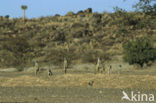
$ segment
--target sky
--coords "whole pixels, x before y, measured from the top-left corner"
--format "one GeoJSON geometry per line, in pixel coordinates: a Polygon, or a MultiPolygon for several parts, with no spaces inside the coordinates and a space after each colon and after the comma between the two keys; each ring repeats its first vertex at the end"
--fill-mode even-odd
{"type": "Polygon", "coordinates": [[[77,12],[80,10],[84,10],[88,8],[92,8],[93,10],[93,12],[113,12],[113,7],[115,7],[117,6],[124,9],[128,11],[132,11],[135,9],[131,7],[139,1],[137,0],[125,0],[127,1],[121,0],[1,0],[0,3],[0,16],[3,16],[8,15],[12,18],[19,18],[22,16],[23,12],[21,8],[21,5],[27,5],[28,7],[28,9],[26,11],[26,17],[29,18],[34,18],[46,16],[52,16],[56,14],[65,15],[67,12],[72,11],[76,13],[77,12]]]}

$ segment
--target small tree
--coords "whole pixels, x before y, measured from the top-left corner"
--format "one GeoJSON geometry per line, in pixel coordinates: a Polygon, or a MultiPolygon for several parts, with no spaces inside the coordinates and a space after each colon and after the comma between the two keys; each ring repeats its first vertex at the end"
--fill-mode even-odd
{"type": "MultiPolygon", "coordinates": [[[[22,71],[24,67],[28,61],[31,57],[31,56],[30,52],[32,51],[32,47],[29,44],[26,38],[22,37],[19,37],[15,38],[10,38],[10,39],[6,41],[1,44],[2,46],[2,48],[0,49],[7,51],[9,53],[7,57],[9,58],[4,58],[5,62],[6,61],[5,65],[8,66],[12,66],[17,68],[19,70],[17,71],[22,71]],[[9,62],[12,61],[12,63],[9,62]]],[[[4,56],[0,57],[3,58],[3,57],[4,56]]],[[[3,54],[5,54],[4,52],[3,54]]]]}
{"type": "Polygon", "coordinates": [[[25,20],[25,12],[27,8],[27,6],[26,5],[22,5],[21,7],[23,11],[23,20],[25,20]]]}
{"type": "Polygon", "coordinates": [[[7,21],[9,19],[9,15],[6,15],[5,18],[7,21]]]}
{"type": "Polygon", "coordinates": [[[156,4],[156,0],[139,0],[139,1],[134,7],[138,8],[137,9],[142,11],[146,13],[149,12],[155,12],[156,8],[155,9],[156,4]]]}
{"type": "Polygon", "coordinates": [[[67,13],[66,16],[74,16],[75,14],[75,13],[71,11],[67,13]]]}
{"type": "Polygon", "coordinates": [[[152,47],[152,43],[150,39],[145,37],[142,37],[142,38],[131,41],[129,41],[123,45],[124,53],[124,60],[130,64],[139,64],[142,68],[143,66],[144,63],[149,63],[147,62],[152,61],[156,59],[156,50],[152,47]]]}

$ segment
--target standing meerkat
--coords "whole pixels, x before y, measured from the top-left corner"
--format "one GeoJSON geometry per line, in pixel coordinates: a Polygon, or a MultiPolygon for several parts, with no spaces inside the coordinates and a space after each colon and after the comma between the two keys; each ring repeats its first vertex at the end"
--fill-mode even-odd
{"type": "Polygon", "coordinates": [[[39,68],[38,62],[36,60],[35,62],[35,66],[34,64],[35,71],[35,75],[37,75],[38,74],[40,69],[39,68]]]}
{"type": "Polygon", "coordinates": [[[105,73],[106,69],[105,64],[104,62],[102,65],[102,72],[100,73],[105,73]]]}
{"type": "Polygon", "coordinates": [[[88,82],[88,87],[92,87],[94,83],[93,79],[92,81],[88,82]]]}
{"type": "Polygon", "coordinates": [[[51,68],[50,70],[50,66],[49,64],[48,75],[48,76],[52,76],[53,74],[51,68]]]}
{"type": "Polygon", "coordinates": [[[64,72],[66,75],[67,71],[68,63],[66,58],[64,58],[64,72]]]}
{"type": "Polygon", "coordinates": [[[52,69],[48,69],[48,76],[52,76],[53,74],[51,70],[52,69]]]}
{"type": "Polygon", "coordinates": [[[110,75],[112,69],[112,65],[109,65],[108,70],[108,74],[110,75]]]}
{"type": "Polygon", "coordinates": [[[122,65],[120,63],[119,68],[120,69],[122,69],[122,65]]]}
{"type": "Polygon", "coordinates": [[[98,58],[96,66],[96,73],[103,72],[103,66],[101,61],[100,58],[98,58]]]}
{"type": "Polygon", "coordinates": [[[112,66],[109,61],[105,61],[104,65],[104,69],[105,73],[110,75],[111,74],[112,66]]]}

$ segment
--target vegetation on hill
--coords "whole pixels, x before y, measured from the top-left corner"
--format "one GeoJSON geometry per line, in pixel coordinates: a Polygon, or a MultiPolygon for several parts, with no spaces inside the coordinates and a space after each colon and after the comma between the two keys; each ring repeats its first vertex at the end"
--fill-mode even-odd
{"type": "Polygon", "coordinates": [[[130,63],[128,64],[139,64],[142,68],[145,63],[148,64],[148,62],[153,61],[156,59],[156,50],[152,47],[152,43],[149,39],[144,37],[145,38],[140,38],[135,40],[126,42],[123,47],[124,49],[124,55],[125,53],[124,60],[128,62],[130,63]]]}
{"type": "Polygon", "coordinates": [[[43,65],[48,63],[56,65],[60,65],[65,57],[72,63],[87,63],[91,62],[92,63],[96,63],[97,57],[101,57],[104,60],[111,60],[113,56],[118,55],[123,55],[122,43],[141,37],[147,36],[153,40],[155,46],[156,40],[156,16],[152,11],[152,15],[142,12],[127,12],[119,8],[116,8],[114,13],[106,13],[108,12],[99,13],[95,12],[93,13],[91,8],[84,11],[79,11],[78,13],[68,12],[67,15],[63,16],[58,15],[46,17],[37,18],[33,19],[25,19],[25,22],[19,18],[10,19],[1,17],[0,24],[0,67],[16,67],[21,65],[28,66],[34,65],[32,61],[36,60],[43,64],[43,65]]]}

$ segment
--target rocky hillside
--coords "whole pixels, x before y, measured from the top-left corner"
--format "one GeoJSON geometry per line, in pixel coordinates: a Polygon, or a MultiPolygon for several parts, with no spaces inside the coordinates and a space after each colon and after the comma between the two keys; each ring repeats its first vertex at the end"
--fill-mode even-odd
{"type": "Polygon", "coordinates": [[[154,42],[154,46],[156,46],[156,15],[152,15],[136,12],[129,12],[118,10],[113,13],[100,13],[94,12],[93,14],[91,8],[84,11],[80,11],[77,13],[69,12],[64,16],[57,15],[48,17],[44,17],[32,19],[28,19],[24,21],[19,18],[10,19],[1,17],[0,20],[0,67],[26,66],[33,65],[32,61],[36,60],[43,64],[50,64],[59,65],[62,61],[65,56],[70,62],[75,63],[88,63],[90,62],[95,63],[96,59],[100,56],[104,60],[111,60],[115,56],[119,55],[122,56],[122,44],[131,39],[135,39],[139,37],[146,36],[150,37],[154,42]]]}

